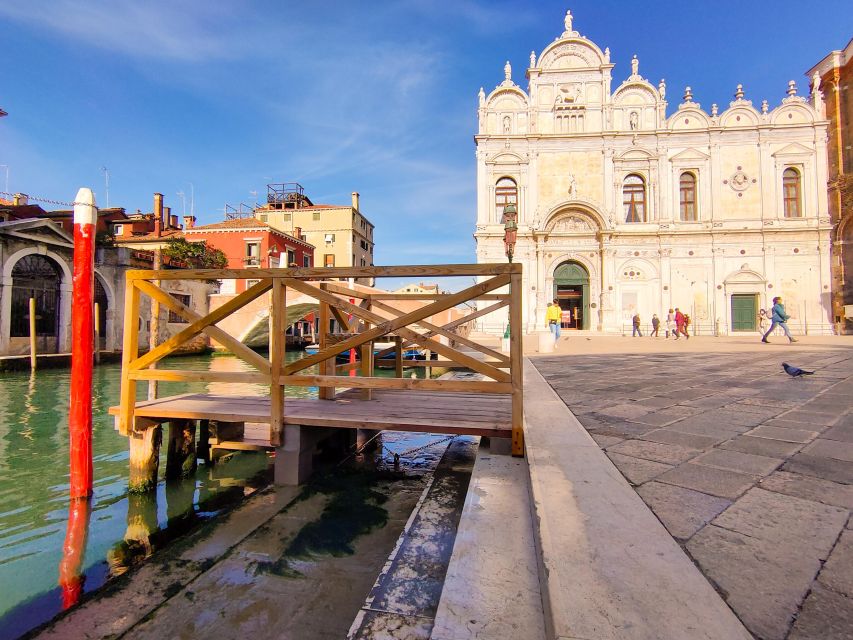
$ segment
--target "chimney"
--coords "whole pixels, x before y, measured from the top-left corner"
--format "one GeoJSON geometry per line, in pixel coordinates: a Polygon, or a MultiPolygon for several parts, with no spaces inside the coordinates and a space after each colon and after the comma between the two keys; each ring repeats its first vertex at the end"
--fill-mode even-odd
{"type": "Polygon", "coordinates": [[[160,193],[155,193],[154,196],[154,212],[153,210],[155,221],[155,232],[158,236],[160,235],[164,220],[163,215],[163,195],[160,193]]]}
{"type": "Polygon", "coordinates": [[[196,220],[195,216],[189,215],[191,216],[183,216],[184,226],[185,229],[190,229],[194,228],[194,225],[196,220]]]}
{"type": "Polygon", "coordinates": [[[13,197],[13,206],[22,206],[28,204],[28,195],[20,193],[15,193],[13,197]]]}
{"type": "Polygon", "coordinates": [[[164,207],[165,217],[168,222],[169,227],[173,229],[180,229],[178,222],[178,216],[171,214],[171,207],[164,207]]]}
{"type": "Polygon", "coordinates": [[[359,209],[359,193],[357,192],[352,192],[352,208],[358,211],[359,209]]]}
{"type": "Polygon", "coordinates": [[[303,239],[301,226],[299,228],[298,226],[294,228],[294,237],[301,240],[303,239]]]}

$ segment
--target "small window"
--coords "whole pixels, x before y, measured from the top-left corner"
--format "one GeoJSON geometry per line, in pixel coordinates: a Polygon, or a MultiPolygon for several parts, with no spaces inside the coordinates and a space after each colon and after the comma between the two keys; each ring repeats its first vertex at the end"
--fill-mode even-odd
{"type": "Polygon", "coordinates": [[[518,193],[517,184],[512,178],[504,177],[497,181],[495,188],[495,204],[496,220],[500,221],[502,219],[505,206],[511,203],[517,205],[517,195],[518,193]]]}
{"type": "Polygon", "coordinates": [[[260,214],[260,221],[266,223],[268,222],[268,214],[264,213],[265,214],[260,214]]]}
{"type": "Polygon", "coordinates": [[[321,214],[318,212],[314,212],[312,216],[314,222],[315,221],[320,221],[321,217],[321,214]]]}
{"type": "MultiPolygon", "coordinates": [[[[172,293],[170,295],[187,307],[191,307],[191,296],[186,294],[172,293]]],[[[184,318],[173,311],[169,310],[168,321],[170,323],[182,323],[186,324],[188,322],[184,318]]]]}
{"type": "Polygon", "coordinates": [[[367,266],[367,261],[363,258],[361,258],[360,262],[361,266],[367,266]]]}
{"type": "Polygon", "coordinates": [[[116,225],[114,225],[114,234],[117,238],[118,237],[122,236],[124,231],[124,226],[120,224],[116,225]]]}
{"type": "Polygon", "coordinates": [[[307,255],[303,255],[303,267],[307,267],[305,268],[311,267],[311,257],[307,255]]]}
{"type": "Polygon", "coordinates": [[[256,242],[247,242],[245,246],[245,251],[244,264],[247,266],[260,266],[260,243],[256,242]]]}
{"type": "Polygon", "coordinates": [[[287,250],[287,266],[289,267],[295,265],[296,263],[295,251],[291,250],[287,250]]]}
{"type": "Polygon", "coordinates": [[[286,214],[282,214],[282,221],[285,222],[291,222],[292,218],[292,214],[290,213],[284,213],[286,214]]]}
{"type": "Polygon", "coordinates": [[[335,234],[331,233],[327,233],[324,238],[325,242],[330,244],[335,242],[335,234]]]}
{"type": "Polygon", "coordinates": [[[784,217],[789,218],[802,217],[801,202],[801,176],[798,170],[789,166],[783,173],[783,195],[784,217]]]}
{"type": "Polygon", "coordinates": [[[324,266],[327,267],[334,267],[335,265],[335,258],[334,254],[325,254],[324,257],[324,266]]]}
{"type": "Polygon", "coordinates": [[[683,172],[680,177],[680,220],[692,222],[697,220],[696,197],[696,178],[694,174],[690,172],[683,172]]]}
{"type": "Polygon", "coordinates": [[[642,177],[635,174],[631,174],[625,178],[623,185],[623,202],[625,214],[625,222],[631,223],[646,222],[646,202],[645,183],[642,177]]]}

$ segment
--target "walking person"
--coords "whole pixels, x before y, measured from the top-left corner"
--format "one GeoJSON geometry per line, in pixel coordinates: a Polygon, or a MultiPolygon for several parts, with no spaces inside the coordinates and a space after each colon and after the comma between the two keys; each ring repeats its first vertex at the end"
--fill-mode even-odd
{"type": "Polygon", "coordinates": [[[791,343],[798,342],[791,334],[786,322],[790,317],[786,312],[781,297],[773,297],[773,306],[771,312],[771,324],[769,329],[763,336],[761,341],[764,343],[769,343],[768,337],[777,326],[781,328],[791,343]]]}
{"type": "Polygon", "coordinates": [[[638,337],[636,336],[642,337],[640,326],[641,326],[641,320],[638,312],[632,317],[632,337],[638,337]]]}
{"type": "Polygon", "coordinates": [[[667,315],[666,320],[666,332],[665,337],[668,339],[671,333],[677,340],[675,317],[673,308],[670,308],[667,315]]]}
{"type": "Polygon", "coordinates": [[[652,332],[650,333],[650,337],[659,337],[660,320],[657,315],[658,314],[653,314],[653,317],[651,321],[652,327],[652,332]]]}
{"type": "Polygon", "coordinates": [[[554,336],[555,343],[559,340],[561,331],[561,322],[562,316],[561,309],[556,298],[553,303],[549,303],[546,313],[546,322],[551,332],[554,336]]]}
{"type": "Polygon", "coordinates": [[[679,308],[675,307],[675,316],[676,330],[675,335],[676,341],[680,335],[684,335],[689,340],[689,335],[685,328],[685,317],[682,313],[679,308]]]}
{"type": "Polygon", "coordinates": [[[764,309],[760,309],[758,316],[758,322],[759,330],[763,335],[766,330],[768,326],[768,317],[767,313],[764,309]]]}

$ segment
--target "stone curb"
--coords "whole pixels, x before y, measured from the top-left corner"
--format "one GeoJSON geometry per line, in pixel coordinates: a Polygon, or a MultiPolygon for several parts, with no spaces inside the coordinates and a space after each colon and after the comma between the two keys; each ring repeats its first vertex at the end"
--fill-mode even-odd
{"type": "Polygon", "coordinates": [[[752,640],[751,635],[619,472],[529,360],[525,358],[525,443],[529,467],[532,513],[547,637],[556,639],[618,640],[752,640]]]}

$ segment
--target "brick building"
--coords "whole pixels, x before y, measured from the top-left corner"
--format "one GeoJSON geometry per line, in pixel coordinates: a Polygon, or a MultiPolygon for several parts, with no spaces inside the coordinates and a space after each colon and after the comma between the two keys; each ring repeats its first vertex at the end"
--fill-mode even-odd
{"type": "MultiPolygon", "coordinates": [[[[851,122],[853,118],[853,100],[850,96],[850,87],[853,82],[853,38],[843,50],[834,50],[806,73],[811,80],[813,93],[816,89],[823,93],[826,118],[829,122],[827,150],[828,154],[828,182],[829,210],[833,226],[831,270],[832,270],[833,313],[837,325],[845,333],[853,333],[853,317],[845,317],[845,305],[853,305],[853,139],[851,135],[851,122]]],[[[848,306],[848,314],[853,316],[853,308],[848,306]]]]}

